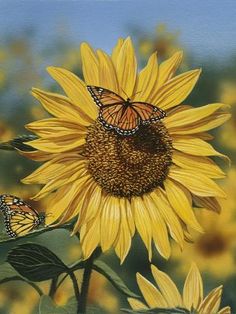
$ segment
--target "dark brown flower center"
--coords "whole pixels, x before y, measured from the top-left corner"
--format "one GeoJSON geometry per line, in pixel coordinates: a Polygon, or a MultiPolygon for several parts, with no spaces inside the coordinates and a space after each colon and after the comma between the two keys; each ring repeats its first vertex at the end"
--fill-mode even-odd
{"type": "Polygon", "coordinates": [[[148,125],[141,125],[139,130],[133,136],[123,136],[118,134],[113,130],[106,130],[99,121],[95,121],[95,123],[89,127],[85,146],[84,147],[83,155],[88,159],[88,170],[98,184],[108,193],[120,197],[142,196],[143,194],[151,191],[162,184],[168,174],[168,170],[171,164],[172,148],[172,144],[171,139],[165,127],[162,122],[158,122],[148,125]]]}
{"type": "Polygon", "coordinates": [[[207,233],[202,235],[196,243],[197,248],[200,253],[205,257],[211,257],[222,254],[228,247],[228,242],[224,235],[219,233],[207,233]]]}

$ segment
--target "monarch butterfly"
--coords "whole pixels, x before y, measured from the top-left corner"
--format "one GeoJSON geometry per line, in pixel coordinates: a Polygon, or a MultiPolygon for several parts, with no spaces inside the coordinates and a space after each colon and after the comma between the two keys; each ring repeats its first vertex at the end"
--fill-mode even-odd
{"type": "Polygon", "coordinates": [[[123,135],[131,135],[135,133],[139,128],[140,124],[149,124],[152,122],[158,121],[166,116],[165,112],[159,108],[151,104],[144,102],[131,102],[130,98],[124,99],[120,96],[114,92],[104,88],[96,86],[87,86],[87,88],[97,106],[100,108],[99,115],[99,119],[105,128],[110,129],[114,129],[118,134],[123,135]]]}
{"type": "Polygon", "coordinates": [[[4,222],[7,234],[12,238],[25,235],[32,230],[36,229],[39,225],[45,222],[45,215],[39,215],[39,213],[29,205],[25,203],[22,199],[12,195],[8,195],[4,194],[5,195],[0,195],[0,209],[4,215],[4,222]]]}

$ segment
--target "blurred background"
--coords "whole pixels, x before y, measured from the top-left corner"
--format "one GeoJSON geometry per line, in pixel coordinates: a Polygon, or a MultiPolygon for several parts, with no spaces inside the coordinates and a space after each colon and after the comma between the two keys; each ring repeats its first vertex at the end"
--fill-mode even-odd
{"type": "MultiPolygon", "coordinates": [[[[223,213],[219,216],[212,212],[200,211],[196,213],[200,222],[207,229],[204,235],[195,234],[195,244],[186,246],[183,252],[173,244],[173,255],[167,263],[157,253],[152,262],[172,276],[177,284],[181,287],[192,260],[196,261],[203,275],[205,292],[221,284],[224,284],[223,305],[230,305],[236,313],[236,165],[236,21],[236,1],[200,0],[112,1],[0,1],[0,141],[6,141],[19,134],[27,134],[23,126],[29,122],[47,117],[46,113],[29,92],[32,86],[52,91],[60,91],[58,87],[48,75],[45,68],[50,65],[64,67],[81,76],[81,66],[79,49],[81,41],[87,41],[94,47],[110,52],[119,37],[131,36],[135,46],[140,68],[144,66],[151,53],[157,49],[159,60],[167,59],[177,50],[184,50],[185,56],[180,71],[201,67],[203,71],[198,83],[186,102],[194,106],[199,106],[214,102],[223,102],[231,105],[232,119],[213,133],[216,148],[231,158],[232,165],[231,169],[224,163],[220,163],[229,176],[220,182],[228,194],[228,198],[223,203],[223,213]]],[[[0,151],[0,193],[12,193],[27,200],[36,192],[37,187],[24,186],[20,180],[38,166],[13,152],[0,151]]],[[[24,284],[12,282],[0,286],[0,314],[36,313],[38,297],[34,290],[24,284]]],[[[103,258],[115,269],[127,283],[131,289],[137,292],[135,277],[137,271],[151,279],[147,253],[137,236],[133,243],[132,249],[121,268],[117,257],[111,252],[103,258]]],[[[100,307],[104,313],[117,313],[119,308],[127,306],[126,299],[117,293],[113,287],[99,275],[94,272],[89,294],[89,305],[100,307]]],[[[77,260],[80,255],[78,240],[69,237],[67,231],[55,231],[49,236],[45,234],[31,240],[45,245],[45,239],[49,248],[66,262],[71,263],[77,260]]],[[[70,281],[65,281],[56,294],[55,300],[60,306],[66,303],[73,293],[70,281]]],[[[13,244],[0,247],[0,262],[4,261],[7,252],[13,244]]],[[[43,203],[34,203],[36,209],[43,210],[43,203]]],[[[40,286],[47,292],[48,282],[43,282],[40,286]]]]}

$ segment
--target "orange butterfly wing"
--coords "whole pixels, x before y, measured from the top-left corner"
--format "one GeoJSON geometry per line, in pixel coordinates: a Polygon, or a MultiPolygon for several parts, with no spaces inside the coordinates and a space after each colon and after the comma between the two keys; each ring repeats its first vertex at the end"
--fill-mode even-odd
{"type": "Polygon", "coordinates": [[[129,135],[133,134],[138,130],[140,123],[146,124],[157,121],[165,117],[165,112],[159,108],[148,103],[142,102],[129,102],[129,105],[127,107],[127,102],[122,97],[111,91],[97,86],[86,86],[91,95],[96,105],[100,107],[99,115],[99,119],[105,128],[110,129],[115,129],[119,134],[124,135],[129,135]]]}
{"type": "Polygon", "coordinates": [[[164,118],[166,115],[165,111],[157,107],[145,102],[133,102],[132,105],[133,110],[135,110],[139,116],[143,124],[146,124],[157,121],[164,118]]]}

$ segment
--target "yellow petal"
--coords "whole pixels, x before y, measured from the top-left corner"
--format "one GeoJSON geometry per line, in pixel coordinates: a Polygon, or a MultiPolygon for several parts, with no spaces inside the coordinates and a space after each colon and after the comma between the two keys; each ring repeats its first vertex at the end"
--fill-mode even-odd
{"type": "Polygon", "coordinates": [[[147,64],[139,74],[137,86],[136,90],[137,90],[136,94],[133,100],[134,101],[143,101],[148,102],[150,101],[152,96],[152,92],[156,84],[158,77],[158,68],[157,57],[156,53],[153,53],[149,59],[147,64]]]}
{"type": "Polygon", "coordinates": [[[35,161],[39,161],[42,162],[50,160],[55,157],[55,154],[49,153],[38,151],[22,151],[18,149],[19,154],[20,154],[27,158],[31,159],[35,161]]]}
{"type": "Polygon", "coordinates": [[[183,301],[184,307],[185,307],[189,310],[193,309],[191,308],[197,309],[202,301],[203,299],[203,285],[201,275],[195,263],[192,263],[190,270],[186,278],[183,291],[183,301]]]}
{"type": "Polygon", "coordinates": [[[147,311],[148,307],[140,301],[136,299],[132,298],[128,298],[127,301],[128,301],[130,305],[133,310],[137,310],[146,309],[147,311]]]}
{"type": "Polygon", "coordinates": [[[192,209],[191,198],[191,197],[188,191],[182,186],[176,182],[169,179],[166,179],[164,183],[167,196],[170,203],[178,215],[186,224],[190,226],[194,229],[200,232],[202,232],[202,228],[201,227],[197,221],[192,209]]]}
{"type": "Polygon", "coordinates": [[[195,156],[187,154],[177,151],[173,151],[172,159],[173,163],[182,168],[186,169],[195,170],[202,173],[211,178],[223,178],[225,177],[225,173],[209,158],[202,156],[195,156]]]}
{"type": "Polygon", "coordinates": [[[169,80],[171,79],[182,61],[183,53],[182,51],[178,51],[171,57],[167,60],[161,63],[159,69],[159,75],[156,88],[158,89],[163,85],[169,80]]]}
{"type": "Polygon", "coordinates": [[[115,246],[115,251],[118,256],[120,259],[121,264],[122,264],[129,251],[131,244],[131,236],[129,227],[127,219],[126,206],[125,200],[122,197],[119,201],[120,205],[120,226],[118,235],[117,240],[115,246]]]}
{"type": "Polygon", "coordinates": [[[182,126],[184,127],[171,128],[169,129],[169,133],[173,135],[176,134],[195,134],[200,132],[204,132],[215,128],[221,125],[230,119],[231,116],[232,115],[226,112],[221,112],[223,113],[215,113],[210,116],[203,119],[190,125],[182,126]]]}
{"type": "Polygon", "coordinates": [[[112,91],[116,93],[119,93],[118,83],[114,66],[110,58],[106,53],[101,50],[98,50],[97,52],[99,63],[99,86],[103,87],[112,91]]]}
{"type": "Polygon", "coordinates": [[[156,204],[157,208],[161,214],[167,225],[171,236],[181,247],[182,249],[184,239],[183,230],[179,220],[174,212],[173,208],[171,207],[169,202],[164,192],[160,189],[159,189],[149,194],[151,195],[150,196],[156,204]]]}
{"type": "Polygon", "coordinates": [[[130,38],[128,37],[124,42],[124,43],[121,48],[119,54],[117,58],[116,69],[118,80],[119,85],[120,89],[119,94],[123,96],[125,98],[127,98],[126,93],[130,98],[133,94],[134,88],[135,87],[136,79],[137,63],[134,50],[133,45],[130,38]]]}
{"type": "Polygon", "coordinates": [[[154,285],[141,275],[142,274],[137,273],[137,281],[140,291],[141,291],[144,298],[150,308],[154,308],[157,307],[161,308],[165,308],[167,307],[167,303],[164,297],[163,296],[154,285]]]}
{"type": "Polygon", "coordinates": [[[194,202],[200,207],[205,208],[209,210],[213,211],[219,214],[221,213],[221,206],[217,199],[213,197],[203,197],[195,196],[194,194],[193,198],[194,202]]]}
{"type": "Polygon", "coordinates": [[[61,86],[70,99],[73,103],[75,105],[82,109],[88,116],[94,120],[97,118],[97,109],[93,101],[86,88],[86,87],[85,83],[81,80],[74,74],[66,69],[53,67],[48,67],[47,69],[49,73],[61,86]]]}
{"type": "Polygon", "coordinates": [[[50,118],[48,119],[40,120],[27,124],[26,127],[29,130],[37,134],[38,136],[47,138],[60,137],[68,135],[74,136],[78,135],[79,137],[84,136],[84,138],[87,134],[87,130],[85,127],[65,119],[50,118]]]}
{"type": "Polygon", "coordinates": [[[189,71],[180,75],[176,76],[176,77],[170,80],[158,90],[152,101],[153,104],[165,110],[169,109],[180,104],[190,93],[194,87],[199,77],[201,71],[199,70],[192,70],[194,71],[189,71]]]}
{"type": "Polygon", "coordinates": [[[102,197],[102,191],[100,187],[96,184],[88,201],[89,201],[86,208],[82,208],[79,216],[79,220],[74,227],[79,229],[83,224],[87,224],[90,220],[94,219],[97,214],[101,203],[102,197]]]}
{"type": "Polygon", "coordinates": [[[146,209],[148,212],[150,216],[150,221],[151,223],[149,228],[151,228],[152,229],[153,237],[154,242],[157,249],[164,258],[168,259],[170,255],[170,246],[166,224],[154,202],[152,198],[149,195],[145,196],[144,194],[143,199],[146,209]]]}
{"type": "Polygon", "coordinates": [[[133,213],[134,218],[136,227],[148,251],[149,255],[149,259],[151,259],[152,253],[151,245],[152,237],[152,233],[151,222],[149,214],[145,206],[144,205],[143,201],[140,197],[136,197],[131,200],[131,206],[133,213]]]}
{"type": "Polygon", "coordinates": [[[112,53],[112,60],[115,66],[117,63],[117,61],[119,54],[124,42],[124,39],[123,38],[119,38],[116,45],[113,50],[112,53]]]}
{"type": "Polygon", "coordinates": [[[229,107],[224,104],[220,103],[213,103],[215,104],[211,104],[203,106],[198,108],[194,108],[182,111],[172,115],[165,118],[165,123],[169,130],[171,128],[175,128],[179,127],[180,129],[186,125],[189,125],[199,121],[200,120],[211,115],[218,110],[222,108],[229,107]]]}
{"type": "Polygon", "coordinates": [[[101,247],[103,252],[109,249],[113,244],[116,239],[119,230],[120,224],[120,215],[119,200],[116,198],[118,197],[108,196],[103,206],[101,214],[101,247]]]}
{"type": "Polygon", "coordinates": [[[217,313],[220,314],[231,314],[231,308],[228,306],[223,308],[217,313]]]}
{"type": "Polygon", "coordinates": [[[176,136],[172,136],[173,143],[173,147],[177,150],[181,151],[188,154],[199,156],[217,156],[225,158],[226,156],[218,152],[208,143],[201,139],[193,137],[176,136]]]}
{"type": "Polygon", "coordinates": [[[217,197],[226,197],[225,193],[214,181],[210,179],[206,176],[200,173],[196,173],[194,170],[186,169],[180,169],[172,167],[168,175],[171,178],[180,183],[193,193],[199,196],[206,197],[210,196],[217,197]]]}
{"type": "Polygon", "coordinates": [[[131,236],[132,237],[134,236],[135,230],[135,224],[133,214],[131,208],[131,204],[130,200],[129,200],[125,198],[124,200],[125,202],[125,206],[126,210],[127,220],[131,236]]]}
{"type": "Polygon", "coordinates": [[[63,96],[55,93],[50,93],[39,89],[33,88],[32,90],[32,94],[35,98],[39,100],[44,107],[49,113],[58,118],[66,119],[65,118],[78,124],[87,126],[91,124],[93,121],[85,112],[71,102],[68,97],[63,96]]]}
{"type": "Polygon", "coordinates": [[[182,299],[180,294],[175,284],[174,283],[167,274],[161,271],[156,267],[153,265],[151,265],[151,268],[153,276],[162,294],[166,300],[167,301],[168,307],[178,307],[182,306],[182,299]]]}
{"type": "Polygon", "coordinates": [[[198,309],[198,313],[200,314],[211,313],[217,313],[219,309],[221,300],[222,292],[222,286],[218,286],[220,287],[216,288],[209,293],[205,298],[200,305],[198,309]]]}
{"type": "Polygon", "coordinates": [[[68,151],[78,147],[84,144],[85,144],[85,138],[84,136],[80,138],[77,136],[74,138],[70,136],[66,138],[64,137],[51,139],[43,138],[38,139],[27,143],[27,145],[29,145],[34,148],[39,150],[51,153],[60,153],[68,151]]]}
{"type": "Polygon", "coordinates": [[[87,85],[92,85],[99,86],[99,69],[97,57],[90,45],[85,42],[81,44],[81,54],[82,64],[83,76],[85,81],[87,85]]]}

